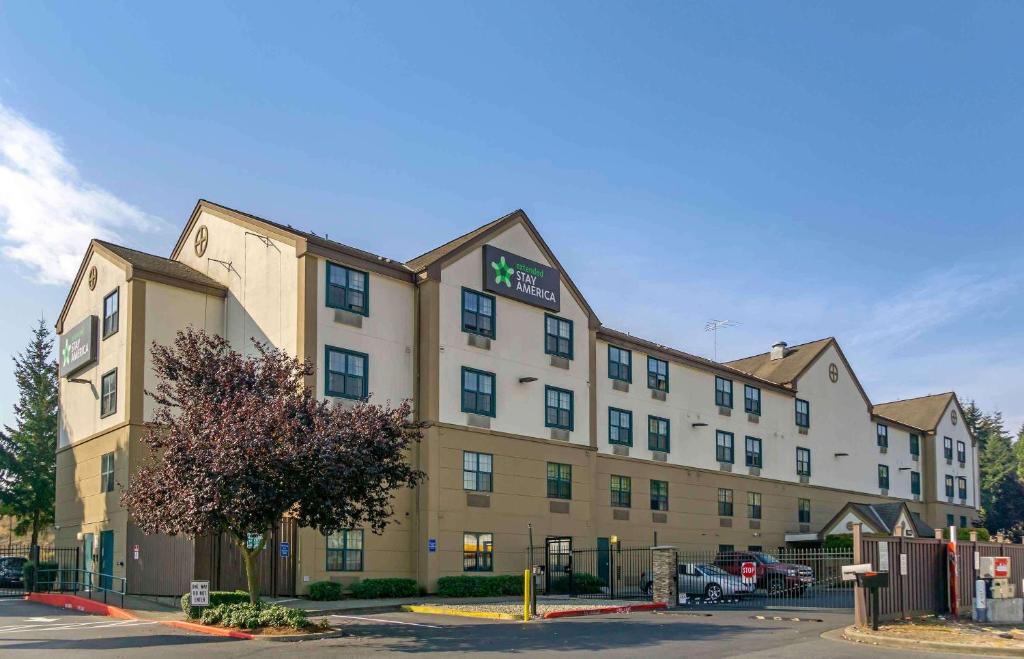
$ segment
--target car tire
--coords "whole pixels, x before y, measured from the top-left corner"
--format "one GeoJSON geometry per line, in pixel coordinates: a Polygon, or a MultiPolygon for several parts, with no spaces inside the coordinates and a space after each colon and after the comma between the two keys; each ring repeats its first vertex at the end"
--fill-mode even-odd
{"type": "Polygon", "coordinates": [[[712,602],[720,601],[722,599],[723,593],[722,587],[716,583],[711,583],[706,586],[704,593],[705,600],[712,602]]]}

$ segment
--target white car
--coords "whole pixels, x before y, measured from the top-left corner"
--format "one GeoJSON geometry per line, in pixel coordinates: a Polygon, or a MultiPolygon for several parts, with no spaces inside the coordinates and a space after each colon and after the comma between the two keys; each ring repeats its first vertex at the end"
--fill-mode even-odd
{"type": "Polygon", "coordinates": [[[680,563],[678,573],[678,588],[680,594],[702,596],[705,601],[713,602],[718,601],[726,597],[736,597],[753,593],[757,587],[754,581],[744,582],[742,578],[731,574],[714,565],[703,563],[680,563]]]}

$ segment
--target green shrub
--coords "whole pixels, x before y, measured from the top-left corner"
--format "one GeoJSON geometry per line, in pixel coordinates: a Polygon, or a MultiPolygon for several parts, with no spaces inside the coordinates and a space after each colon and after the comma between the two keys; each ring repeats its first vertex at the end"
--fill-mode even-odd
{"type": "Polygon", "coordinates": [[[853,545],[853,538],[852,534],[836,534],[826,536],[823,543],[823,547],[827,549],[852,549],[853,545]]]}
{"type": "Polygon", "coordinates": [[[438,579],[438,595],[445,597],[493,597],[523,594],[523,577],[515,575],[497,575],[493,576],[456,576],[442,577],[438,579]]]}
{"type": "Polygon", "coordinates": [[[260,627],[286,627],[294,629],[303,629],[310,625],[306,612],[298,609],[292,609],[278,605],[242,603],[220,604],[206,608],[202,613],[200,619],[203,624],[245,629],[254,629],[260,627]]]}
{"type": "MultiPolygon", "coordinates": [[[[957,540],[966,542],[970,540],[970,533],[973,531],[977,531],[978,541],[987,542],[991,540],[991,536],[988,530],[984,528],[963,528],[957,527],[957,540]]],[[[949,533],[948,528],[943,528],[943,538],[949,540],[949,533]]]]}
{"type": "Polygon", "coordinates": [[[59,566],[57,562],[45,561],[41,561],[38,565],[32,561],[26,561],[22,567],[22,575],[25,588],[34,592],[47,592],[53,589],[54,585],[57,581],[59,573],[59,566]]]}
{"type": "Polygon", "coordinates": [[[419,591],[417,583],[414,579],[404,578],[378,578],[376,579],[367,579],[352,585],[351,590],[353,596],[360,599],[371,599],[413,597],[417,595],[419,591]]]}
{"type": "Polygon", "coordinates": [[[238,590],[240,591],[211,591],[209,597],[210,607],[192,607],[189,602],[191,597],[188,593],[184,594],[181,599],[181,607],[183,611],[188,619],[199,619],[203,613],[205,609],[209,609],[222,604],[231,604],[248,603],[250,599],[249,592],[238,590]]]}
{"type": "Polygon", "coordinates": [[[308,598],[315,601],[332,601],[341,599],[342,593],[342,584],[330,581],[318,581],[310,584],[308,588],[308,598]]]}
{"type": "Polygon", "coordinates": [[[598,594],[602,593],[606,583],[601,579],[589,573],[577,573],[572,575],[571,590],[570,589],[570,579],[568,575],[561,576],[551,579],[550,584],[550,592],[556,594],[568,594],[572,593],[581,594],[598,594]]]}

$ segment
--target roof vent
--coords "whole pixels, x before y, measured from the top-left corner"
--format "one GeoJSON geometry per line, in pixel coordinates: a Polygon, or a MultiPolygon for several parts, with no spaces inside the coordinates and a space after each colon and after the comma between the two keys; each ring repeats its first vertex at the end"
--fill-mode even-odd
{"type": "Polygon", "coordinates": [[[772,361],[781,359],[785,357],[787,345],[786,341],[779,341],[774,343],[771,348],[770,358],[772,361]]]}

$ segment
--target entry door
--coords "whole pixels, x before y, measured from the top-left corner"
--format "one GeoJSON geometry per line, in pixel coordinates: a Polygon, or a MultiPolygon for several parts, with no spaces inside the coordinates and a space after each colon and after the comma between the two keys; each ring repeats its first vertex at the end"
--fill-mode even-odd
{"type": "Polygon", "coordinates": [[[111,576],[113,572],[114,538],[113,531],[108,530],[100,532],[100,587],[104,589],[112,589],[112,580],[111,576]]]}
{"type": "Polygon", "coordinates": [[[606,584],[610,584],[609,573],[609,565],[610,543],[609,538],[600,536],[597,540],[597,550],[598,548],[597,563],[598,577],[606,584]]]}
{"type": "Polygon", "coordinates": [[[93,533],[85,533],[83,537],[84,539],[84,563],[83,567],[85,572],[83,575],[82,581],[87,589],[91,589],[94,583],[92,572],[95,572],[94,547],[94,537],[93,533]]]}

